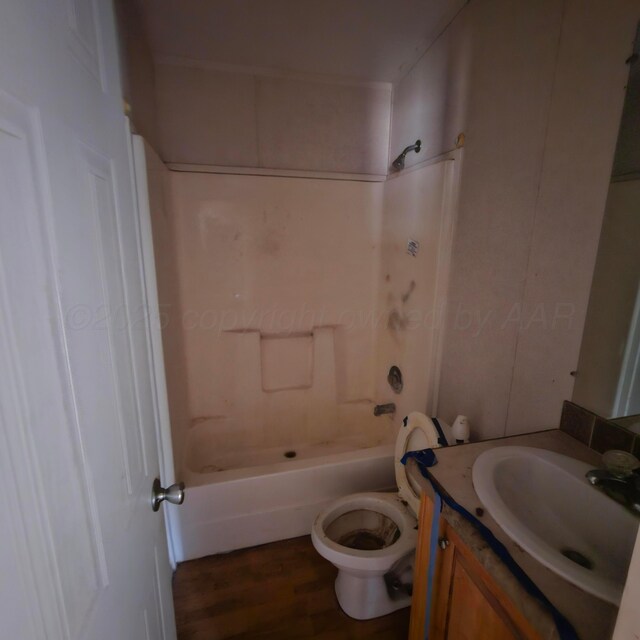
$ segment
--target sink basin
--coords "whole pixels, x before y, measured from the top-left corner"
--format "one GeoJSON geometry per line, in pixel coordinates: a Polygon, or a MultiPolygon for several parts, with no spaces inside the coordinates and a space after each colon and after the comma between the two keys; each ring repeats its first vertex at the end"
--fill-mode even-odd
{"type": "Polygon", "coordinates": [[[585,477],[586,472],[594,467],[569,457],[538,448],[506,446],[493,448],[481,454],[474,463],[472,473],[474,488],[482,504],[498,524],[514,541],[545,566],[585,591],[613,604],[619,605],[638,528],[638,520],[621,506],[589,484],[585,477]]]}

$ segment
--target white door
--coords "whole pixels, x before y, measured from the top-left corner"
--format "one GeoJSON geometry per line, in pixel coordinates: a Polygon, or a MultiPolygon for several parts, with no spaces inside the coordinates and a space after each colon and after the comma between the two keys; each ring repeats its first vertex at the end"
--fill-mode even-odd
{"type": "Polygon", "coordinates": [[[0,483],[0,637],[13,640],[61,639],[128,640],[176,638],[163,514],[151,511],[150,500],[152,481],[158,474],[157,434],[145,294],[141,266],[139,225],[135,210],[130,137],[121,102],[113,9],[109,0],[1,0],[0,13],[0,483]]]}

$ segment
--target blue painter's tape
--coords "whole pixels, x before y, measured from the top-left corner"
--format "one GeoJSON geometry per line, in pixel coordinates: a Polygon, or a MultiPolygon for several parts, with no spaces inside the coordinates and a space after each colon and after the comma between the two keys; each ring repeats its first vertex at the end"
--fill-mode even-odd
{"type": "Polygon", "coordinates": [[[423,449],[425,450],[413,451],[409,451],[404,454],[400,461],[404,465],[406,466],[407,461],[411,458],[415,459],[421,472],[424,477],[429,478],[429,476],[424,474],[422,470],[437,464],[437,459],[435,454],[432,449],[423,449]]]}
{"type": "Polygon", "coordinates": [[[433,580],[435,571],[436,559],[438,548],[440,513],[442,509],[442,500],[439,494],[435,494],[434,510],[431,527],[430,538],[430,549],[429,562],[427,576],[427,593],[426,610],[423,637],[428,640],[429,634],[433,588],[433,580]]]}

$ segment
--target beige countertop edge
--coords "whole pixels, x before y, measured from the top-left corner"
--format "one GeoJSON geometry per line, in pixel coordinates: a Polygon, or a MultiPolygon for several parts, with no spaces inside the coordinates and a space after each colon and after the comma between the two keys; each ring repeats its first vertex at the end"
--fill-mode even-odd
{"type": "MultiPolygon", "coordinates": [[[[556,429],[445,448],[436,450],[438,464],[430,469],[433,477],[442,489],[457,502],[476,516],[476,509],[482,506],[473,488],[471,471],[474,461],[482,452],[497,446],[530,446],[554,451],[599,466],[601,456],[565,433],[556,429]]],[[[558,610],[571,622],[581,640],[604,640],[611,637],[617,614],[617,608],[583,591],[549,570],[509,538],[485,510],[480,519],[505,546],[514,559],[558,610]]],[[[442,514],[502,590],[504,590],[542,638],[546,640],[555,640],[559,638],[552,616],[536,599],[529,595],[494,552],[490,549],[478,531],[463,517],[445,505],[442,514]]],[[[414,461],[409,461],[409,474],[428,495],[433,496],[433,490],[429,482],[423,477],[414,461]]]]}

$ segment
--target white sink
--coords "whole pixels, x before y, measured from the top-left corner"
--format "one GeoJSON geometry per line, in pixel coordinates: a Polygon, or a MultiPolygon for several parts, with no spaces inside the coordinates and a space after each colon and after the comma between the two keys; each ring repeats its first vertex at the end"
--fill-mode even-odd
{"type": "Polygon", "coordinates": [[[472,472],[474,488],[481,502],[502,529],[517,543],[545,566],[585,591],[613,604],[619,605],[638,528],[638,520],[621,506],[589,484],[584,475],[592,466],[560,454],[536,448],[508,446],[493,448],[481,454],[475,461],[472,472]],[[578,562],[590,564],[590,568],[583,567],[578,562]]]}

